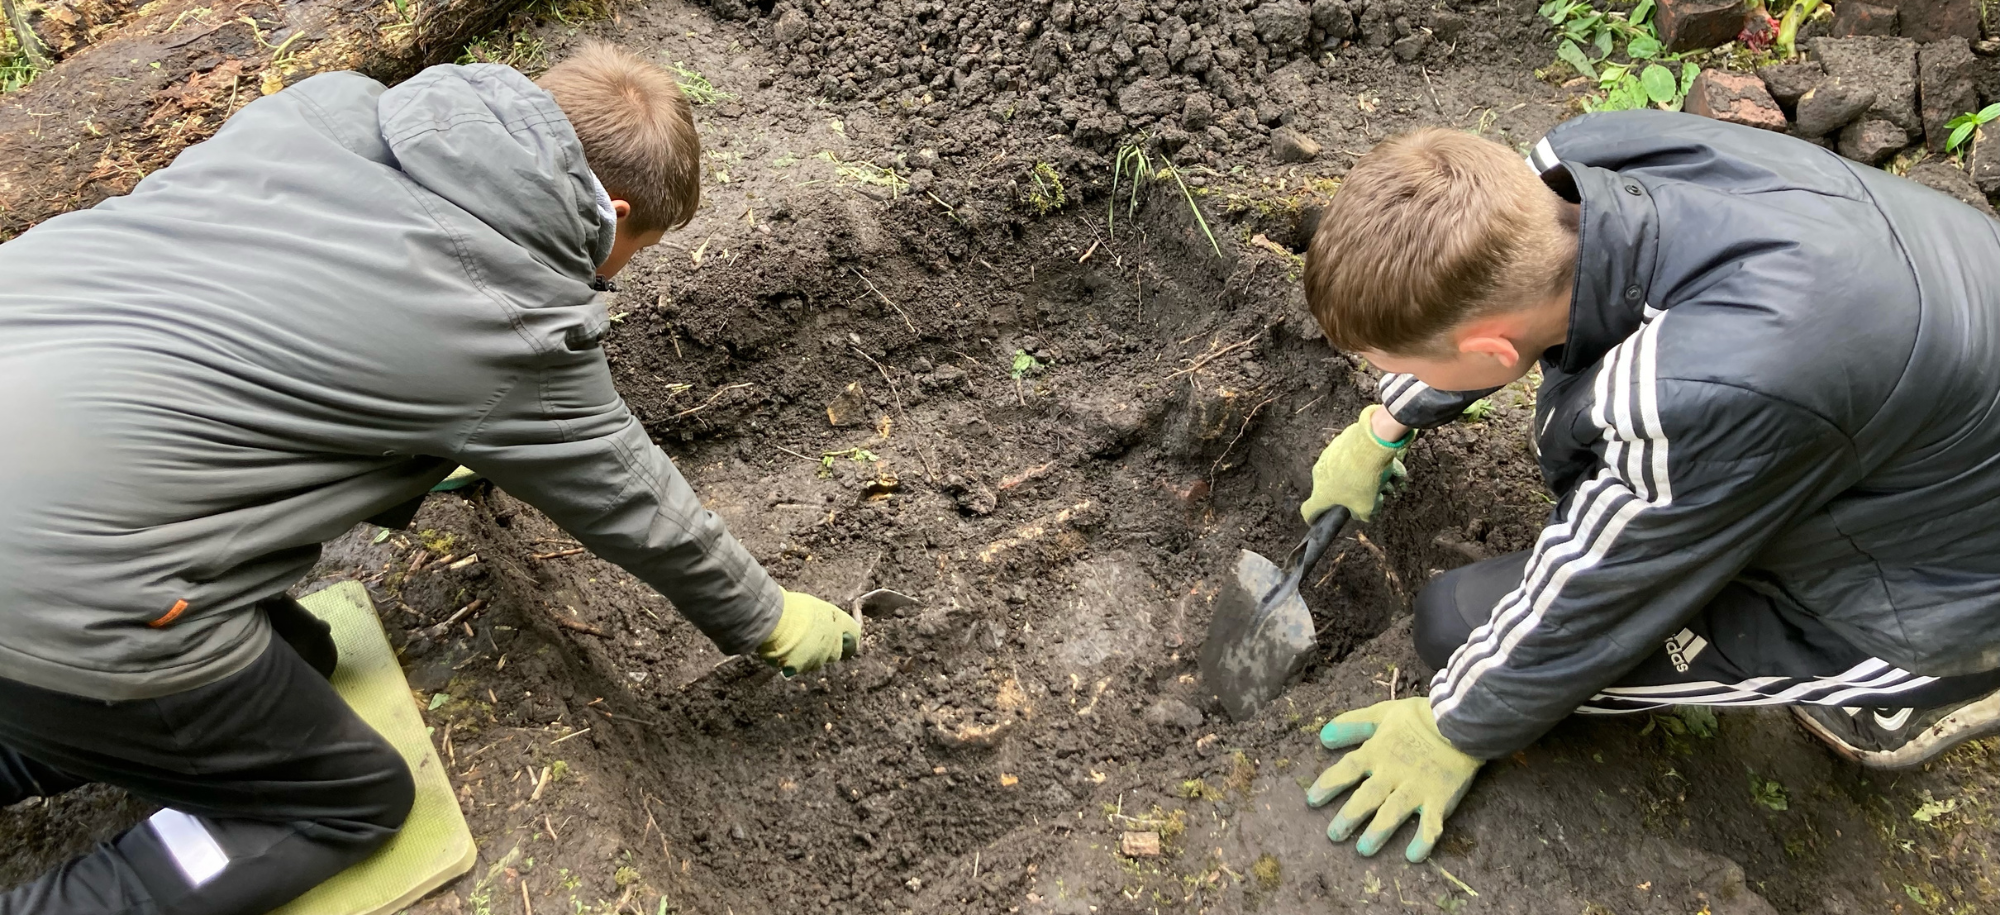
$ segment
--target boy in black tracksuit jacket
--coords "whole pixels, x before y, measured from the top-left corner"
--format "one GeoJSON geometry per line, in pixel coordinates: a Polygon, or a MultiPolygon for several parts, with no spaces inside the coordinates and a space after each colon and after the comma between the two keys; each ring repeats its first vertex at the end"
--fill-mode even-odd
{"type": "Polygon", "coordinates": [[[2000,494],[2000,223],[1940,194],[1781,135],[1671,112],[1590,115],[1559,126],[1535,147],[1526,170],[1508,150],[1462,134],[1428,131],[1391,140],[1358,164],[1323,220],[1307,259],[1307,297],[1330,340],[1382,367],[1381,398],[1320,457],[1306,517],[1339,503],[1367,518],[1387,470],[1417,429],[1450,422],[1472,401],[1542,366],[1533,428],[1542,472],[1559,502],[1534,548],[1439,575],[1417,598],[1417,647],[1439,671],[1428,696],[1348,713],[1321,734],[1328,747],[1362,745],[1315,783],[1308,800],[1320,805],[1369,775],[1328,831],[1339,840],[1373,816],[1359,850],[1372,855],[1411,812],[1423,815],[1409,858],[1422,859],[1480,762],[1526,746],[1568,713],[1643,711],[1677,704],[1792,705],[1808,728],[1849,759],[1885,768],[1914,765],[2000,725],[2000,520],[1989,507],[2000,494]]]}

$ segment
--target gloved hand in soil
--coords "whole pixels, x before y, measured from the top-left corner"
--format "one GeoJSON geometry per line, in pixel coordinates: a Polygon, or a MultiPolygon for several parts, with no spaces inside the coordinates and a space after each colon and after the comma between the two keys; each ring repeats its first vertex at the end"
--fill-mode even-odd
{"type": "Polygon", "coordinates": [[[1320,775],[1306,793],[1309,805],[1319,808],[1357,783],[1362,783],[1334,817],[1327,834],[1334,842],[1343,842],[1366,817],[1369,826],[1355,845],[1361,856],[1373,856],[1413,813],[1420,816],[1417,833],[1406,849],[1405,859],[1414,864],[1426,860],[1441,834],[1445,820],[1463,798],[1483,761],[1458,751],[1439,733],[1427,697],[1414,697],[1383,702],[1338,716],[1321,729],[1320,742],[1330,750],[1360,745],[1320,775]]]}
{"type": "Polygon", "coordinates": [[[850,658],[857,652],[861,628],[852,616],[833,605],[810,595],[785,591],[781,616],[774,630],[757,648],[757,655],[788,677],[817,669],[827,663],[850,658]]]}
{"type": "Polygon", "coordinates": [[[1335,505],[1346,506],[1356,521],[1369,521],[1380,502],[1382,493],[1395,481],[1406,476],[1398,458],[1414,437],[1413,431],[1396,442],[1385,442],[1376,436],[1372,426],[1376,413],[1385,409],[1379,405],[1369,405],[1357,421],[1343,430],[1323,452],[1312,469],[1313,490],[1301,507],[1301,513],[1307,523],[1335,505]]]}

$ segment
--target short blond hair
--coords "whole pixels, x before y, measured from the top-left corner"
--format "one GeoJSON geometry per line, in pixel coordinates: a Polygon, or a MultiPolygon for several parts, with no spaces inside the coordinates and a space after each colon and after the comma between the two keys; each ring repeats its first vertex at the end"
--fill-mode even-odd
{"type": "Polygon", "coordinates": [[[640,232],[677,228],[691,220],[700,204],[700,143],[691,108],[672,73],[610,43],[592,41],[546,72],[537,83],[553,97],[570,121],[584,149],[587,162],[611,196],[631,204],[630,224],[640,232]]]}
{"type": "Polygon", "coordinates": [[[1509,148],[1464,132],[1427,127],[1385,140],[1355,164],[1323,214],[1305,258],[1304,283],[1308,306],[1331,344],[1343,350],[1419,356],[1442,353],[1450,330],[1471,319],[1541,302],[1568,287],[1575,270],[1577,239],[1559,197],[1509,148]]]}

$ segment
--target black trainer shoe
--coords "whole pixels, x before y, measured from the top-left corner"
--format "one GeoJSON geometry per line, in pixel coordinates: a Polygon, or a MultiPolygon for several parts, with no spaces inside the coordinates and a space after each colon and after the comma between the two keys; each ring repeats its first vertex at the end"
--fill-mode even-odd
{"type": "Polygon", "coordinates": [[[1927,709],[1889,709],[1794,705],[1792,711],[1806,729],[1829,745],[1838,755],[1872,769],[1900,769],[1920,765],[1967,741],[2000,731],[2000,691],[1961,702],[1927,709]]]}

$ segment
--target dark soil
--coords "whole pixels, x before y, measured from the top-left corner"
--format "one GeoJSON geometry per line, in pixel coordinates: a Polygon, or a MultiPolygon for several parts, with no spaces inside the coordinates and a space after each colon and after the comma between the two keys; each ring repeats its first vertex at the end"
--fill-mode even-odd
{"type": "MultiPolygon", "coordinates": [[[[1304,595],[1321,622],[1321,649],[1298,686],[1249,723],[1230,723],[1202,699],[1194,663],[1217,584],[1243,548],[1280,556],[1302,532],[1296,513],[1317,450],[1373,396],[1369,369],[1326,347],[1301,304],[1295,255],[1315,206],[1368,144],[1403,126],[1447,123],[1522,144],[1566,115],[1567,95],[1532,78],[1549,55],[1526,5],[1499,0],[1433,8],[1356,5],[1361,39],[1325,56],[1318,25],[1294,42],[1256,36],[1261,15],[1230,4],[931,3],[792,8],[658,1],[583,27],[542,31],[553,53],[581,36],[605,36],[702,75],[728,96],[701,108],[710,179],[703,215],[622,277],[606,349],[627,398],[704,498],[785,585],[842,603],[875,586],[903,589],[921,605],[868,621],[859,659],[791,682],[745,660],[726,661],[647,587],[577,548],[530,507],[485,487],[433,500],[409,531],[356,530],[331,547],[316,582],[358,577],[372,585],[483,849],[476,870],[413,911],[493,913],[535,912],[1194,912],[1853,913],[1993,911],[1991,743],[1967,747],[1925,771],[1875,780],[1819,750],[1780,713],[1568,722],[1533,748],[1488,766],[1430,866],[1360,858],[1322,836],[1329,814],[1304,807],[1302,786],[1330,761],[1312,732],[1335,713],[1427,686],[1408,641],[1408,599],[1436,571],[1531,544],[1549,506],[1525,451],[1526,393],[1505,391],[1487,419],[1426,434],[1409,459],[1413,482],[1363,533],[1341,542],[1304,595]],[[1111,162],[1128,142],[1179,165],[1189,188],[1155,179],[1107,212],[1111,162]],[[1269,160],[1274,125],[1304,133],[1325,150],[1304,164],[1269,160]],[[1160,857],[1121,855],[1125,833],[1158,835],[1160,857]],[[1188,127],[1202,97],[1221,133],[1188,127]]],[[[0,811],[6,878],[20,880],[135,819],[145,808],[102,791],[0,811]]]]}

